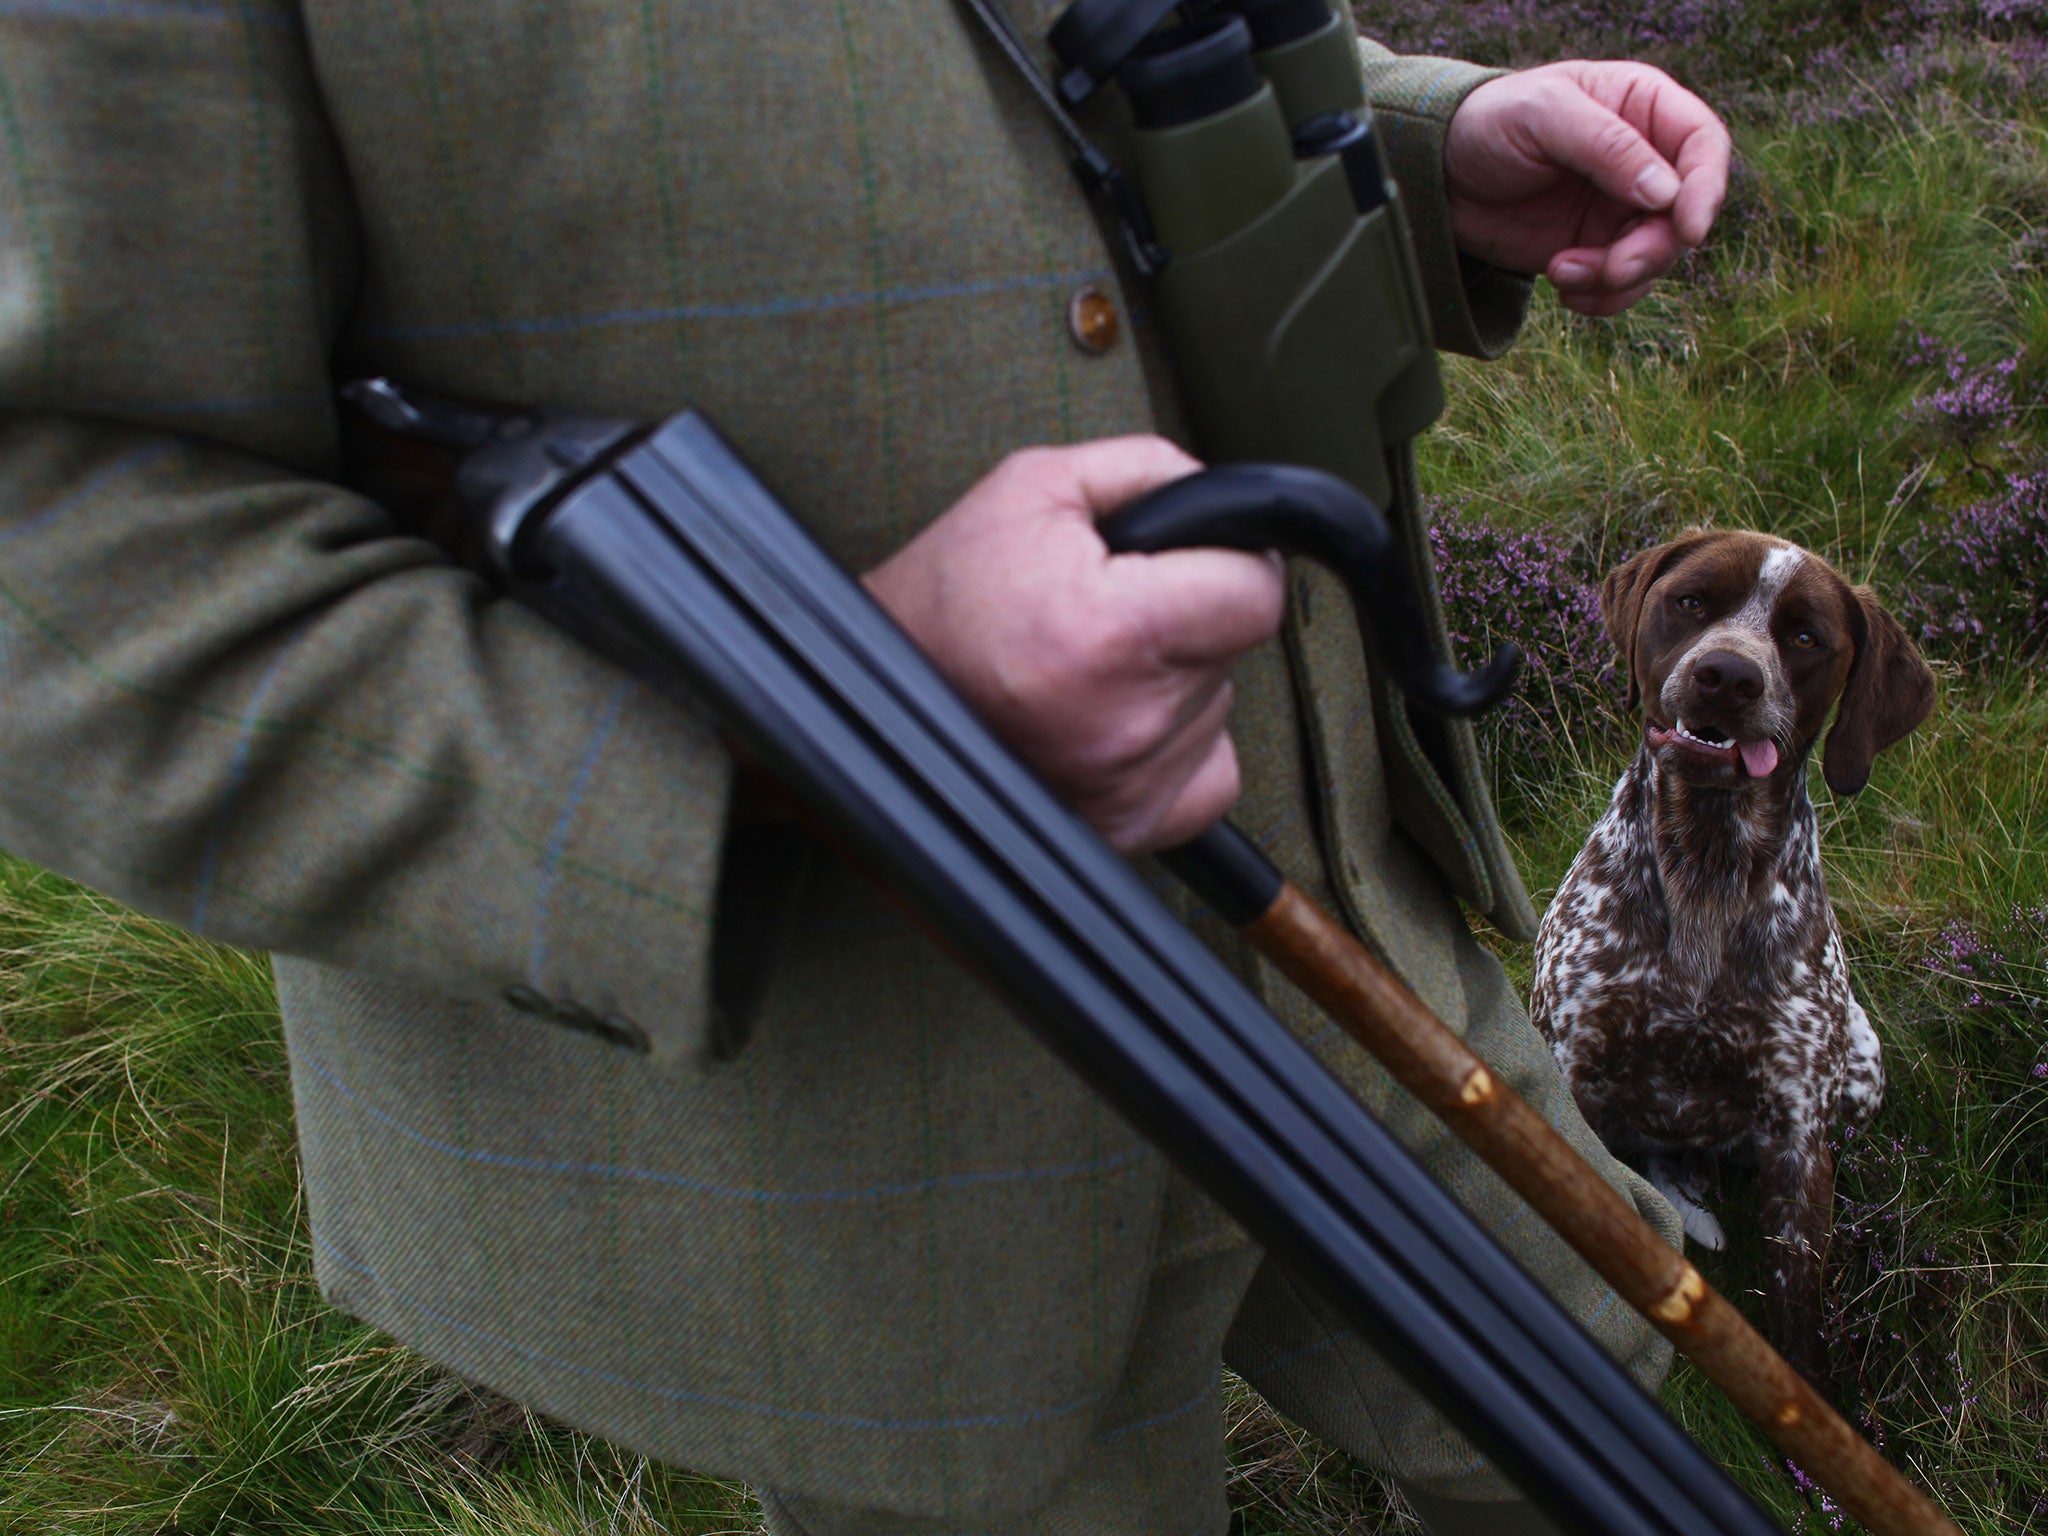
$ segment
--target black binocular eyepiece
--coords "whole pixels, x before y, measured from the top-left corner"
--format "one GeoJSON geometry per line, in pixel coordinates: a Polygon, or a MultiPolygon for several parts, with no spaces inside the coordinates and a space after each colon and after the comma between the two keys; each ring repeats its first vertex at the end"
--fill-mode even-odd
{"type": "Polygon", "coordinates": [[[1244,18],[1256,49],[1263,51],[1299,41],[1319,31],[1329,23],[1332,13],[1327,0],[1236,0],[1231,8],[1244,18]]]}
{"type": "Polygon", "coordinates": [[[1370,120],[1362,120],[1349,112],[1335,111],[1316,114],[1295,127],[1291,138],[1297,159],[1311,159],[1330,154],[1341,159],[1357,211],[1363,215],[1389,202],[1386,174],[1370,120]]]}
{"type": "Polygon", "coordinates": [[[1263,81],[1252,59],[1253,34],[1244,19],[1225,13],[1165,28],[1149,35],[1116,71],[1116,78],[1139,128],[1165,129],[1200,120],[1224,112],[1255,95],[1263,81]]]}
{"type": "MultiPolygon", "coordinates": [[[[1115,70],[1114,77],[1139,128],[1163,129],[1197,121],[1228,110],[1253,96],[1265,80],[1253,56],[1297,44],[1329,27],[1333,16],[1325,0],[1237,0],[1231,4],[1147,33],[1115,70]]],[[[1297,154],[1303,158],[1339,151],[1343,146],[1333,141],[1303,148],[1302,125],[1296,130],[1297,154]]],[[[1326,129],[1320,135],[1324,141],[1335,137],[1326,129]]]]}
{"type": "MultiPolygon", "coordinates": [[[[1385,174],[1360,90],[1353,38],[1325,0],[1207,0],[1179,5],[1177,18],[1168,21],[1172,0],[1075,0],[1053,26],[1048,38],[1066,68],[1060,90],[1071,102],[1087,95],[1105,78],[1114,79],[1139,131],[1161,133],[1218,120],[1249,103],[1265,85],[1273,86],[1293,158],[1306,160],[1328,155],[1341,157],[1361,216],[1386,203],[1385,174]]],[[[1205,158],[1218,146],[1204,144],[1205,158]]]]}
{"type": "MultiPolygon", "coordinates": [[[[1150,99],[1162,91],[1173,101],[1183,75],[1200,78],[1217,71],[1219,92],[1224,76],[1234,83],[1257,76],[1222,62],[1231,52],[1266,51],[1297,43],[1328,27],[1333,17],[1328,0],[1212,0],[1206,4],[1189,4],[1176,0],[1074,0],[1049,30],[1048,40],[1063,68],[1058,91],[1070,107],[1086,99],[1104,81],[1114,76],[1129,96],[1142,126],[1161,127],[1192,119],[1145,115],[1154,109],[1140,104],[1140,96],[1150,99]],[[1161,26],[1177,8],[1183,19],[1169,28],[1161,26]],[[1183,48],[1195,50],[1189,58],[1165,64],[1183,48]],[[1148,61],[1134,77],[1127,65],[1148,61]]],[[[1244,98],[1220,96],[1219,111],[1244,98]]]]}

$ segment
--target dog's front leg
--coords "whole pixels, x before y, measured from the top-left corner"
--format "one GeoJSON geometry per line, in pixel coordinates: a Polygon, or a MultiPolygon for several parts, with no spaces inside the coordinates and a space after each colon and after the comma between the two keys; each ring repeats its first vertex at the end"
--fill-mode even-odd
{"type": "Polygon", "coordinates": [[[1786,1359],[1824,1395],[1831,1395],[1828,1349],[1821,1330],[1825,1263],[1832,1230],[1834,1171],[1831,1152],[1819,1127],[1799,1123],[1783,1135],[1760,1138],[1758,1145],[1759,1220],[1764,1239],[1765,1293],[1771,1328],[1786,1359]]]}

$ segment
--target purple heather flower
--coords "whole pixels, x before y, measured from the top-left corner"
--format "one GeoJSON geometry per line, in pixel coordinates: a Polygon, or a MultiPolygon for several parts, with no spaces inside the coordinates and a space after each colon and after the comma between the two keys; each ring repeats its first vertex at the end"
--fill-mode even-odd
{"type": "Polygon", "coordinates": [[[1556,762],[1558,742],[1583,735],[1614,714],[1619,703],[1618,668],[1601,624],[1597,580],[1568,541],[1549,530],[1507,528],[1466,507],[1438,503],[1432,509],[1431,540],[1441,578],[1448,624],[1455,646],[1466,664],[1481,663],[1502,641],[1512,641],[1524,651],[1525,669],[1509,702],[1482,723],[1495,758],[1511,757],[1515,769],[1542,769],[1556,762]]]}

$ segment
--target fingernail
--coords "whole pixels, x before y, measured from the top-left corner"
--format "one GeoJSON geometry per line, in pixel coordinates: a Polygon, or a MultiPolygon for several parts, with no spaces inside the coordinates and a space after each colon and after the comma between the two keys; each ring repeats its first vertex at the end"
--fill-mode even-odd
{"type": "Polygon", "coordinates": [[[1569,260],[1557,263],[1552,274],[1553,285],[1560,288],[1576,288],[1589,285],[1594,276],[1594,267],[1590,263],[1580,260],[1569,260]]]}
{"type": "Polygon", "coordinates": [[[1681,186],[1678,176],[1668,165],[1658,163],[1643,171],[1634,183],[1634,193],[1639,204],[1647,208],[1662,208],[1675,199],[1681,186]]]}

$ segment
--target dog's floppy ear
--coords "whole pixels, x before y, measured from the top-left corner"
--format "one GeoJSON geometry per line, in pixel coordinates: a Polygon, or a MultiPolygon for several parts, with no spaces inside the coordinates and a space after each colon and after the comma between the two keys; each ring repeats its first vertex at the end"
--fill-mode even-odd
{"type": "Polygon", "coordinates": [[[1609,572],[1601,585],[1600,600],[1604,626],[1628,673],[1627,707],[1634,708],[1640,700],[1637,643],[1642,608],[1650,588],[1676,558],[1714,536],[1710,533],[1692,533],[1644,551],[1609,572]]]}
{"type": "Polygon", "coordinates": [[[1856,654],[1840,703],[1835,724],[1825,740],[1822,775],[1831,790],[1838,795],[1854,794],[1865,786],[1876,754],[1900,740],[1924,720],[1933,706],[1935,690],[1933,674],[1902,627],[1882,606],[1870,587],[1852,588],[1856,654]]]}

